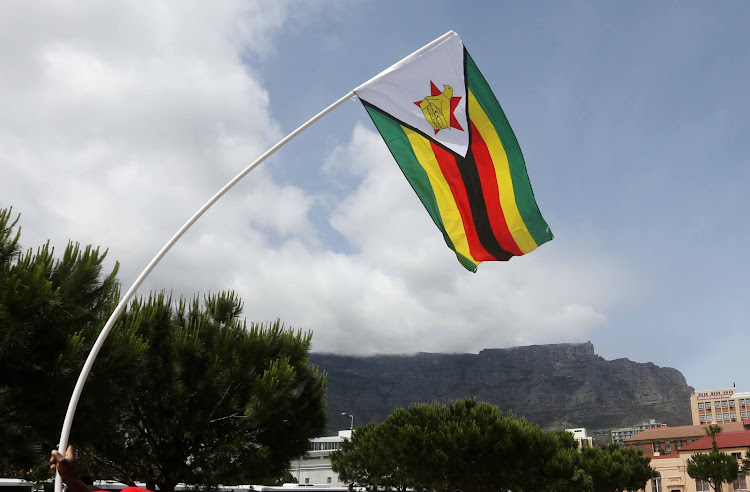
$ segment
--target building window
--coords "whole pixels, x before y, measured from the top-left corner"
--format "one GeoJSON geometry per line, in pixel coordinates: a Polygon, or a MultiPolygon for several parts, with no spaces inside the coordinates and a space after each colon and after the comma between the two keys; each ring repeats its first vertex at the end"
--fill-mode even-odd
{"type": "Polygon", "coordinates": [[[706,417],[705,415],[701,414],[699,417],[700,424],[701,423],[705,423],[706,417]]]}
{"type": "Polygon", "coordinates": [[[748,490],[747,487],[747,481],[746,476],[744,473],[740,472],[737,477],[733,483],[733,490],[738,491],[743,491],[748,490]]]}
{"type": "Polygon", "coordinates": [[[721,413],[717,413],[716,418],[717,422],[722,422],[723,420],[722,414],[721,413]]]}
{"type": "Polygon", "coordinates": [[[730,414],[731,418],[732,421],[736,421],[737,420],[737,416],[736,412],[733,412],[730,414]]]}
{"type": "Polygon", "coordinates": [[[693,443],[692,442],[692,440],[691,439],[687,439],[687,444],[693,443]]]}
{"type": "Polygon", "coordinates": [[[705,402],[704,408],[708,410],[712,409],[711,408],[711,403],[709,402],[705,402]]]}
{"type": "Polygon", "coordinates": [[[741,454],[741,452],[732,452],[731,455],[736,458],[734,459],[740,460],[742,459],[741,454]]]}
{"type": "Polygon", "coordinates": [[[707,415],[706,416],[706,422],[712,422],[713,418],[714,417],[710,414],[709,414],[707,415]]]}
{"type": "Polygon", "coordinates": [[[704,409],[704,405],[701,401],[701,403],[698,403],[698,408],[699,410],[703,410],[704,409]]]}
{"type": "Polygon", "coordinates": [[[675,442],[677,451],[678,450],[680,450],[682,446],[682,441],[680,440],[676,440],[675,442]]]}
{"type": "Polygon", "coordinates": [[[671,453],[671,441],[667,441],[666,443],[665,441],[665,452],[667,453],[671,453]]]}
{"type": "Polygon", "coordinates": [[[305,480],[305,484],[309,484],[310,482],[310,481],[309,477],[306,477],[305,480]]]}
{"type": "Polygon", "coordinates": [[[723,402],[722,400],[722,408],[728,408],[728,401],[724,400],[723,402]]]}
{"type": "Polygon", "coordinates": [[[328,484],[332,483],[332,477],[328,476],[330,477],[327,477],[327,482],[328,484]]]}
{"type": "Polygon", "coordinates": [[[735,401],[733,400],[729,400],[729,408],[735,408],[735,401]]]}
{"type": "Polygon", "coordinates": [[[652,444],[654,454],[655,453],[659,452],[660,444],[660,442],[659,441],[654,441],[652,444]]]}
{"type": "Polygon", "coordinates": [[[661,476],[658,476],[651,479],[651,491],[654,492],[662,492],[661,483],[661,476]]]}
{"type": "Polygon", "coordinates": [[[710,486],[709,485],[707,481],[699,479],[696,479],[696,492],[711,492],[710,486]]]}
{"type": "Polygon", "coordinates": [[[740,416],[742,419],[746,418],[747,414],[747,412],[743,411],[741,413],[740,411],[740,416]]]}
{"type": "Polygon", "coordinates": [[[724,420],[725,421],[730,421],[730,415],[729,413],[725,413],[723,414],[724,420]]]}
{"type": "Polygon", "coordinates": [[[637,443],[637,447],[640,453],[642,454],[643,452],[643,447],[642,443],[637,443]]]}

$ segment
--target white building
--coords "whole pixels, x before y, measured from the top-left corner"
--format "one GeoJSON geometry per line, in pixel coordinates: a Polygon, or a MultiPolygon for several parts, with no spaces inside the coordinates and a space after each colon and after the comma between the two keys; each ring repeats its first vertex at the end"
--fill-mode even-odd
{"type": "Polygon", "coordinates": [[[306,455],[290,463],[289,471],[299,484],[312,485],[324,485],[332,487],[346,487],[347,484],[339,482],[338,475],[332,470],[330,458],[330,453],[339,449],[342,441],[351,438],[352,430],[339,431],[337,436],[329,436],[310,439],[309,449],[306,455]]]}
{"type": "Polygon", "coordinates": [[[636,426],[616,429],[611,432],[612,442],[624,447],[624,440],[647,429],[653,429],[665,426],[667,424],[655,422],[655,419],[650,419],[649,422],[645,422],[636,426]]]}
{"type": "Polygon", "coordinates": [[[578,444],[578,448],[580,449],[584,447],[593,447],[593,442],[592,438],[588,436],[586,428],[572,428],[564,430],[571,433],[578,444]]]}

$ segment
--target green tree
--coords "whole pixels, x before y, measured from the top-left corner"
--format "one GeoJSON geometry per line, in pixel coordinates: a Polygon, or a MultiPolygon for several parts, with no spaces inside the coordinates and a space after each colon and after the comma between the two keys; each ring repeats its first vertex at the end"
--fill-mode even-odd
{"type": "Polygon", "coordinates": [[[515,457],[516,463],[513,469],[518,474],[511,489],[522,491],[553,491],[557,492],[570,491],[584,492],[592,490],[593,484],[591,477],[584,471],[580,469],[580,455],[576,442],[571,433],[563,431],[544,431],[537,425],[523,419],[514,422],[520,432],[514,439],[518,442],[515,446],[516,453],[515,457]]]}
{"type": "Polygon", "coordinates": [[[716,442],[716,437],[722,432],[722,428],[717,425],[709,425],[704,428],[705,434],[712,439],[712,450],[717,453],[720,452],[716,442]]]}
{"type": "Polygon", "coordinates": [[[722,452],[712,451],[711,453],[703,454],[697,453],[692,455],[687,461],[687,470],[688,474],[691,478],[705,480],[716,492],[720,492],[723,482],[729,483],[733,481],[737,478],[739,467],[737,459],[732,456],[722,452]]]}
{"type": "Polygon", "coordinates": [[[654,471],[650,466],[650,458],[643,457],[637,450],[630,448],[620,448],[615,444],[609,444],[602,447],[586,448],[581,450],[580,468],[592,478],[594,492],[613,492],[643,489],[647,481],[654,476],[654,471]]]}
{"type": "MultiPolygon", "coordinates": [[[[79,449],[78,470],[83,474],[129,482],[141,481],[168,492],[179,482],[210,486],[223,482],[273,482],[281,477],[290,459],[306,452],[309,438],[319,433],[324,427],[325,379],[308,361],[311,334],[284,328],[280,322],[247,325],[240,319],[242,304],[234,294],[223,293],[198,300],[174,302],[163,294],[133,301],[112,330],[92,369],[77,410],[70,440],[79,449]]],[[[47,455],[57,442],[65,410],[77,378],[90,349],[119,298],[116,265],[110,274],[103,274],[104,253],[71,242],[59,259],[48,245],[22,253],[17,218],[13,219],[10,210],[0,210],[0,425],[0,475],[48,479],[47,455]]]]}
{"type": "Polygon", "coordinates": [[[400,444],[399,439],[386,435],[391,432],[399,433],[397,428],[380,424],[367,424],[357,428],[350,440],[346,440],[341,443],[340,451],[335,451],[331,455],[333,469],[339,474],[339,481],[361,487],[375,487],[388,490],[405,491],[410,481],[398,459],[398,451],[390,446],[400,444]]]}
{"type": "Polygon", "coordinates": [[[343,481],[359,486],[402,490],[409,488],[442,491],[457,490],[479,492],[502,490],[525,491],[586,491],[591,489],[591,477],[577,468],[578,455],[575,442],[569,433],[543,431],[536,424],[501,413],[496,406],[468,399],[445,404],[414,404],[407,409],[395,409],[382,423],[359,427],[350,441],[343,443],[341,450],[331,454],[333,468],[343,481]]]}
{"type": "Polygon", "coordinates": [[[81,448],[86,458],[114,478],[126,484],[144,480],[149,488],[169,492],[180,482],[209,486],[221,483],[259,483],[273,480],[282,475],[290,460],[306,452],[309,439],[323,430],[325,422],[325,379],[308,361],[311,334],[284,328],[280,322],[247,325],[241,318],[242,303],[232,292],[207,296],[202,304],[198,299],[175,302],[163,294],[133,301],[112,331],[124,338],[141,342],[147,346],[132,363],[138,367],[138,375],[119,395],[119,425],[110,432],[104,432],[81,448]]]}
{"type": "Polygon", "coordinates": [[[745,456],[744,457],[741,461],[741,470],[746,474],[750,474],[750,449],[745,452],[745,456]]]}
{"type": "MultiPolygon", "coordinates": [[[[57,442],[63,417],[77,377],[96,335],[116,303],[118,297],[117,264],[109,274],[102,274],[106,253],[89,246],[83,248],[77,243],[69,243],[58,259],[48,243],[34,250],[21,251],[19,220],[9,209],[0,209],[0,409],[0,445],[1,449],[0,474],[22,478],[48,477],[46,455],[57,442]]],[[[128,375],[119,370],[110,374],[105,367],[100,370],[103,377],[109,377],[114,387],[128,375]]],[[[104,406],[97,411],[103,418],[112,418],[113,411],[104,406]]],[[[94,399],[82,403],[82,411],[90,410],[98,404],[94,399]]]]}

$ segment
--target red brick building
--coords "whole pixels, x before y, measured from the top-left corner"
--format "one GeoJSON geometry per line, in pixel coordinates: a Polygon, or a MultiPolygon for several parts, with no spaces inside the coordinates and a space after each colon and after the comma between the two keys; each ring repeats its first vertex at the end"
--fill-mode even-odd
{"type": "MultiPolygon", "coordinates": [[[[702,480],[691,478],[687,472],[687,461],[694,453],[707,453],[711,451],[714,441],[706,435],[682,446],[679,452],[652,457],[650,465],[658,474],[645,485],[644,492],[714,492],[708,483],[702,480]]],[[[722,425],[722,432],[716,436],[716,444],[720,451],[732,455],[738,460],[742,459],[750,446],[750,431],[746,430],[736,431],[729,431],[727,425],[722,425]]],[[[741,471],[733,483],[723,484],[721,488],[722,492],[748,491],[748,477],[741,471]]],[[[746,425],[750,425],[749,420],[746,425]]]]}
{"type": "MultiPolygon", "coordinates": [[[[653,429],[648,429],[624,440],[624,447],[636,448],[642,451],[642,455],[646,457],[652,457],[662,449],[665,455],[673,454],[677,456],[679,452],[683,447],[691,444],[705,437],[705,425],[693,425],[689,426],[681,426],[673,427],[665,426],[653,429]]],[[[726,422],[721,425],[722,433],[741,431],[745,429],[742,422],[726,422]]]]}

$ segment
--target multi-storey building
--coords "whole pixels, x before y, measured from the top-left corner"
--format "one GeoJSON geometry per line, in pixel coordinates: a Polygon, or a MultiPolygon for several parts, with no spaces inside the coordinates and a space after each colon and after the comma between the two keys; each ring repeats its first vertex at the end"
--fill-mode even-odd
{"type": "Polygon", "coordinates": [[[705,390],[696,392],[690,397],[690,401],[692,420],[694,425],[709,424],[720,424],[724,422],[735,422],[743,419],[750,418],[750,392],[736,392],[736,388],[721,388],[717,389],[705,390]]]}
{"type": "Polygon", "coordinates": [[[340,448],[341,442],[347,439],[351,439],[352,430],[339,431],[337,436],[329,436],[310,439],[309,449],[306,455],[295,460],[290,463],[289,471],[299,484],[310,485],[324,485],[332,487],[340,487],[348,485],[339,482],[339,478],[337,473],[333,472],[330,459],[330,453],[340,448]]]}
{"type": "MultiPolygon", "coordinates": [[[[624,440],[624,446],[638,449],[644,457],[653,457],[657,455],[677,455],[683,447],[705,436],[705,425],[696,425],[692,426],[679,426],[673,427],[665,426],[646,430],[624,440]]],[[[744,429],[743,423],[739,422],[730,422],[721,424],[722,432],[729,432],[740,431],[744,429]]]]}
{"type": "Polygon", "coordinates": [[[650,419],[649,422],[645,422],[636,426],[616,429],[612,430],[611,433],[612,442],[624,446],[624,440],[647,429],[659,428],[667,424],[655,422],[655,419],[650,419]]]}
{"type": "Polygon", "coordinates": [[[593,441],[592,437],[588,436],[586,428],[570,428],[565,430],[571,433],[573,437],[576,441],[578,445],[578,449],[582,449],[584,447],[593,447],[593,441]]]}
{"type": "MultiPolygon", "coordinates": [[[[710,437],[705,436],[686,445],[677,453],[653,457],[649,464],[658,474],[644,486],[644,492],[713,492],[707,482],[691,478],[687,472],[687,461],[694,453],[706,453],[711,451],[713,442],[710,437]]],[[[750,431],[745,430],[736,432],[724,431],[716,437],[716,444],[720,451],[732,455],[739,461],[750,447],[750,431]]],[[[722,492],[748,491],[748,480],[744,473],[740,472],[734,483],[722,485],[722,492]]]]}

